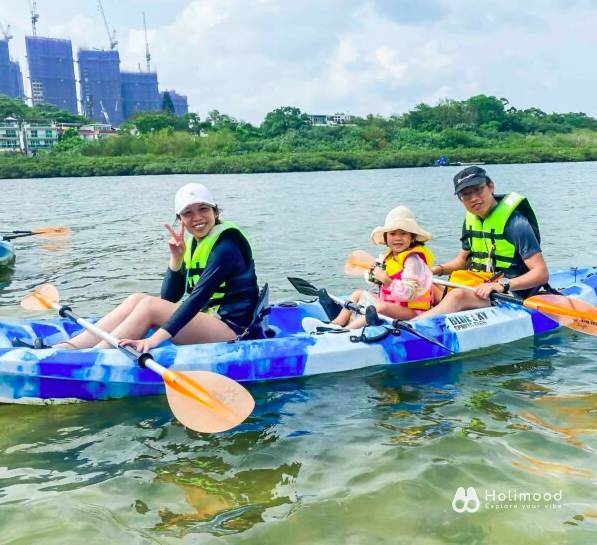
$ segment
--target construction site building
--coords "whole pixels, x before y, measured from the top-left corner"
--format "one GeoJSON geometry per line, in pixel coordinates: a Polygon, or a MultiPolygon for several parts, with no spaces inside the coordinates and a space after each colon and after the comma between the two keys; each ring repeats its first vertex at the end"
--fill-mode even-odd
{"type": "Polygon", "coordinates": [[[12,98],[20,98],[24,97],[23,90],[22,76],[19,63],[11,60],[9,52],[9,44],[7,40],[0,40],[0,94],[8,96],[12,98]]]}
{"type": "Polygon", "coordinates": [[[31,94],[33,105],[44,103],[52,104],[61,109],[66,110],[74,114],[78,114],[74,67],[71,41],[66,39],[60,39],[32,36],[26,36],[26,47],[31,88],[31,94]]]}
{"type": "Polygon", "coordinates": [[[141,111],[157,111],[161,110],[161,105],[160,94],[158,90],[158,84],[157,73],[153,72],[121,72],[122,91],[123,111],[125,119],[129,119],[134,113],[141,111]]]}
{"type": "Polygon", "coordinates": [[[160,93],[162,104],[165,92],[169,93],[169,94],[173,104],[175,112],[174,112],[176,116],[181,116],[188,113],[188,100],[186,95],[182,95],[173,90],[167,90],[160,93]]]}
{"type": "Polygon", "coordinates": [[[79,49],[78,54],[78,63],[82,110],[83,115],[89,119],[119,127],[123,120],[122,87],[119,52],[115,50],[99,50],[79,49]]]}

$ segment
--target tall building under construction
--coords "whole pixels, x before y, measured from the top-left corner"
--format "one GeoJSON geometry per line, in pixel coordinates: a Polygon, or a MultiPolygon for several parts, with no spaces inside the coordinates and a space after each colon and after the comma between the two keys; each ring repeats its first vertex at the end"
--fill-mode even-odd
{"type": "Polygon", "coordinates": [[[117,127],[124,120],[122,94],[122,83],[120,69],[120,60],[118,50],[97,50],[79,49],[78,54],[79,77],[81,94],[82,112],[84,116],[102,123],[107,123],[117,127]]]}
{"type": "Polygon", "coordinates": [[[12,98],[23,98],[23,86],[21,70],[19,63],[11,60],[9,52],[9,45],[8,40],[0,40],[0,94],[8,96],[12,98]]]}
{"type": "Polygon", "coordinates": [[[26,36],[26,47],[31,87],[31,96],[33,104],[49,103],[74,114],[78,114],[72,47],[71,40],[31,36],[26,36]]]}
{"type": "Polygon", "coordinates": [[[188,113],[188,100],[186,95],[182,95],[173,90],[167,90],[160,93],[161,101],[163,101],[164,95],[168,91],[174,107],[174,112],[176,116],[181,116],[188,113]]]}
{"type": "Polygon", "coordinates": [[[161,110],[161,103],[160,94],[158,90],[158,81],[156,72],[121,72],[122,92],[123,111],[125,119],[129,118],[135,113],[141,111],[156,111],[161,110]]]}

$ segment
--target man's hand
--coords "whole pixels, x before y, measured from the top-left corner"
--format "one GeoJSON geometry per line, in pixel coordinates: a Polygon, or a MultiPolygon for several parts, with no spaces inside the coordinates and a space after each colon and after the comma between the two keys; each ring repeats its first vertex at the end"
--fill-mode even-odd
{"type": "Polygon", "coordinates": [[[500,284],[496,282],[491,282],[489,283],[484,283],[479,285],[475,287],[475,292],[477,296],[485,300],[489,299],[492,292],[503,293],[505,288],[500,284]]]}

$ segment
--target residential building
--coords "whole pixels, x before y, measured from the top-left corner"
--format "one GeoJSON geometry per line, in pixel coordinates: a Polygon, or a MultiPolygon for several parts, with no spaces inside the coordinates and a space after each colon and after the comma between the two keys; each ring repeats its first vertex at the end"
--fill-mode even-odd
{"type": "Polygon", "coordinates": [[[55,123],[22,123],[22,135],[24,143],[24,151],[29,155],[34,155],[40,151],[47,151],[59,142],[59,129],[55,123]]]}
{"type": "Polygon", "coordinates": [[[108,124],[97,123],[95,124],[84,125],[78,128],[78,133],[80,137],[86,140],[97,140],[109,137],[114,135],[118,132],[112,126],[108,124]]]}
{"type": "Polygon", "coordinates": [[[18,152],[22,151],[22,147],[20,131],[20,127],[18,121],[12,117],[8,117],[1,121],[0,122],[0,153],[18,152]]]}
{"type": "Polygon", "coordinates": [[[308,114],[309,120],[312,125],[316,126],[320,126],[341,125],[349,124],[352,119],[352,116],[342,113],[336,113],[332,115],[322,114],[308,114]]]}

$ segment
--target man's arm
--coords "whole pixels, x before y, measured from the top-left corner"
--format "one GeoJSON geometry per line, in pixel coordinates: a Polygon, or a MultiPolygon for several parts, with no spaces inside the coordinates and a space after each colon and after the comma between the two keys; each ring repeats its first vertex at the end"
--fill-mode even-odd
{"type": "Polygon", "coordinates": [[[434,274],[442,275],[447,274],[453,271],[458,270],[465,269],[468,258],[470,252],[469,250],[461,249],[455,258],[445,263],[434,266],[431,270],[434,274]]]}
{"type": "Polygon", "coordinates": [[[527,289],[542,285],[547,283],[549,278],[548,268],[541,252],[538,252],[523,261],[529,269],[529,271],[520,276],[517,277],[510,280],[510,290],[515,291],[527,289]]]}

